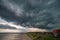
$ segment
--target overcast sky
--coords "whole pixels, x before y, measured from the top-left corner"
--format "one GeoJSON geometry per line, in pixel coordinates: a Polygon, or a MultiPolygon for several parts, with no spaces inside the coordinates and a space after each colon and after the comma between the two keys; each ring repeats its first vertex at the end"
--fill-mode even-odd
{"type": "Polygon", "coordinates": [[[27,28],[25,27],[29,28],[33,28],[44,29],[51,30],[60,28],[60,1],[59,3],[60,0],[0,0],[0,28],[8,28],[12,27],[13,29],[17,28],[27,28]],[[16,26],[19,25],[19,27],[16,26]],[[14,26],[11,25],[16,25],[14,26]],[[16,28],[14,28],[14,27],[15,27],[16,28]]]}

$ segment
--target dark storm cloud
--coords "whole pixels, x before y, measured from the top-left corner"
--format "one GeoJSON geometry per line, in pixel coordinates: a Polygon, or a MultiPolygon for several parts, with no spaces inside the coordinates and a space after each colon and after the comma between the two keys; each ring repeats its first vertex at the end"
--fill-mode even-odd
{"type": "MultiPolygon", "coordinates": [[[[17,22],[16,23],[21,25],[24,26],[33,27],[45,29],[50,29],[55,28],[55,24],[57,28],[58,23],[59,25],[60,23],[60,11],[59,13],[60,9],[60,4],[59,0],[17,0],[19,1],[15,0],[5,0],[4,2],[4,0],[1,2],[0,9],[0,16],[6,20],[9,21],[17,22]],[[21,15],[19,17],[19,14],[23,14],[21,15]],[[23,10],[22,12],[20,11],[23,10]],[[15,5],[14,6],[14,4],[15,4],[15,5]],[[20,10],[20,8],[21,8],[21,9],[20,10]],[[17,14],[18,14],[18,15],[17,16],[17,14]]],[[[58,27],[59,27],[59,26],[58,25],[58,27]]]]}
{"type": "Polygon", "coordinates": [[[15,27],[11,27],[7,25],[4,25],[0,24],[0,29],[17,29],[15,27]]]}

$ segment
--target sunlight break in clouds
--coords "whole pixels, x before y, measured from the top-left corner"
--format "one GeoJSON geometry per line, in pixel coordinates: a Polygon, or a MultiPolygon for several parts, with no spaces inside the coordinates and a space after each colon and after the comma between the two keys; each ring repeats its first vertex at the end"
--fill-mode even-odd
{"type": "Polygon", "coordinates": [[[32,28],[23,27],[19,25],[16,25],[12,22],[8,22],[3,19],[0,18],[0,24],[3,25],[7,25],[11,27],[15,27],[17,30],[12,29],[14,30],[8,29],[2,29],[4,30],[0,29],[1,30],[3,31],[0,31],[1,32],[46,32],[48,31],[44,29],[32,28]],[[2,21],[1,22],[1,20],[2,20],[2,21]]]}
{"type": "Polygon", "coordinates": [[[19,25],[16,25],[12,22],[8,22],[3,19],[0,18],[2,21],[0,21],[0,24],[4,25],[8,25],[12,27],[15,27],[17,29],[23,28],[23,29],[25,28],[19,25]]]}
{"type": "Polygon", "coordinates": [[[17,29],[21,28],[25,28],[19,25],[16,25],[12,22],[8,22],[1,18],[0,19],[0,24],[4,25],[8,25],[12,27],[16,27],[17,29]]]}
{"type": "Polygon", "coordinates": [[[34,28],[29,28],[29,31],[27,32],[49,32],[45,29],[42,29],[34,28]]]}

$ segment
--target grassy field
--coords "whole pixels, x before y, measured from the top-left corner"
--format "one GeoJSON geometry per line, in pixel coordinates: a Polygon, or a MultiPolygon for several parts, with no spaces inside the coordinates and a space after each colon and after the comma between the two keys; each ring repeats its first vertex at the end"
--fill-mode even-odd
{"type": "Polygon", "coordinates": [[[39,33],[28,33],[26,34],[34,40],[60,40],[60,38],[56,37],[55,37],[49,33],[41,33],[37,32],[39,33]]]}

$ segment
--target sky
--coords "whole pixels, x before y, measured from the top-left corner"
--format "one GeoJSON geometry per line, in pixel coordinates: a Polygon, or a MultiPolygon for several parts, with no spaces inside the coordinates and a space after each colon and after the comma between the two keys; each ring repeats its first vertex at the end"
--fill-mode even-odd
{"type": "Polygon", "coordinates": [[[25,30],[26,28],[27,30],[26,31],[30,28],[35,28],[45,30],[51,31],[52,30],[59,29],[60,27],[60,1],[59,3],[60,0],[0,0],[0,28],[3,29],[1,28],[7,29],[5,28],[12,29],[17,29],[21,28],[25,30]]]}

